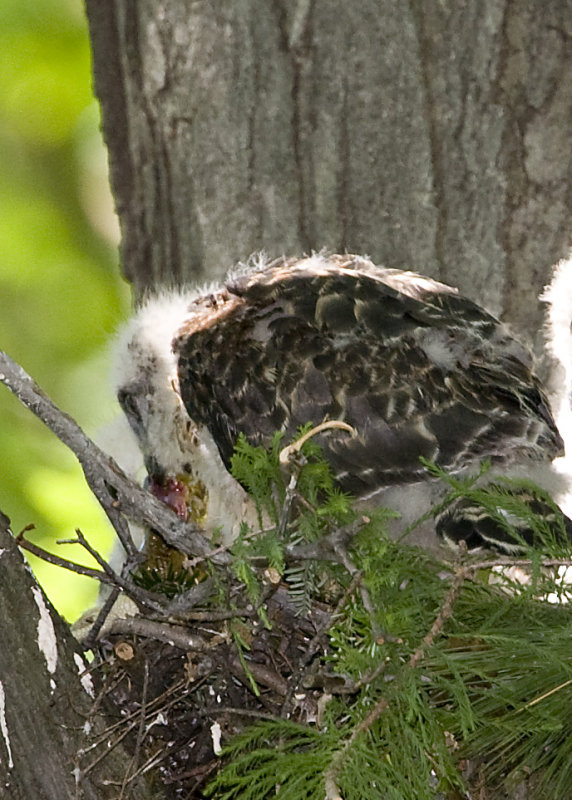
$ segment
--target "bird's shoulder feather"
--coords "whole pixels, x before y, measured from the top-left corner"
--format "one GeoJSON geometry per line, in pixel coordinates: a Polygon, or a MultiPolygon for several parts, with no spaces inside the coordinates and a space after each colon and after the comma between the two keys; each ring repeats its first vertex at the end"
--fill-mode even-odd
{"type": "Polygon", "coordinates": [[[291,437],[300,424],[340,418],[357,429],[354,439],[340,431],[330,431],[320,439],[341,485],[361,496],[379,485],[414,480],[421,476],[420,454],[454,470],[471,457],[507,458],[507,454],[558,453],[561,443],[533,370],[531,354],[498,320],[448,286],[412,273],[380,268],[365,259],[350,256],[316,257],[299,261],[285,261],[231,278],[217,294],[197,297],[173,344],[178,361],[181,394],[191,418],[209,428],[227,465],[240,430],[254,443],[266,443],[276,429],[291,437]]]}

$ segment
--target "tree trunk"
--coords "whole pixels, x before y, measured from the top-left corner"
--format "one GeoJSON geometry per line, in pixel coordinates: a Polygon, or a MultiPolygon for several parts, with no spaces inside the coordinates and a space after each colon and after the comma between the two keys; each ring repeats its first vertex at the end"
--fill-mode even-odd
{"type": "Polygon", "coordinates": [[[114,191],[122,229],[122,265],[137,294],[161,284],[220,277],[232,264],[263,248],[270,256],[295,255],[323,248],[367,254],[378,264],[417,270],[452,284],[532,338],[541,330],[543,311],[537,299],[552,266],[567,250],[571,201],[572,82],[564,78],[571,70],[572,0],[461,2],[374,0],[353,4],[337,0],[216,1],[209,3],[86,0],[94,53],[95,88],[101,102],[114,191]]]}
{"type": "MultiPolygon", "coordinates": [[[[0,798],[8,800],[110,800],[117,797],[124,777],[128,758],[121,745],[110,750],[102,761],[97,758],[101,750],[88,748],[107,723],[101,709],[95,711],[93,706],[95,687],[69,629],[50,605],[28,569],[9,530],[9,520],[0,511],[0,589],[2,616],[0,655],[0,798]],[[94,761],[94,769],[85,769],[94,761]]],[[[150,794],[142,781],[136,780],[123,797],[149,798],[150,794]]],[[[103,751],[107,750],[109,740],[105,736],[102,741],[103,751]]]]}

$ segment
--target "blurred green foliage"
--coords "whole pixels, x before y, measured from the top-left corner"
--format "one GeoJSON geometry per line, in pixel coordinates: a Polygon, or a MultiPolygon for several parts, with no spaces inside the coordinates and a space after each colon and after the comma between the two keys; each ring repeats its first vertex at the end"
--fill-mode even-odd
{"type": "MultiPolygon", "coordinates": [[[[99,109],[92,95],[90,54],[86,20],[81,0],[1,0],[0,11],[0,346],[24,366],[61,408],[71,414],[91,436],[114,414],[112,393],[108,381],[107,341],[129,309],[129,288],[120,278],[117,260],[117,225],[107,182],[106,157],[99,130],[99,109]]],[[[56,539],[72,537],[79,526],[95,547],[109,550],[112,536],[104,517],[85,484],[75,457],[0,385],[0,508],[11,517],[15,533],[30,522],[37,527],[29,538],[72,559],[86,561],[77,547],[56,546],[56,539]]],[[[96,598],[97,587],[94,582],[32,560],[33,567],[53,602],[71,620],[96,598]]]]}

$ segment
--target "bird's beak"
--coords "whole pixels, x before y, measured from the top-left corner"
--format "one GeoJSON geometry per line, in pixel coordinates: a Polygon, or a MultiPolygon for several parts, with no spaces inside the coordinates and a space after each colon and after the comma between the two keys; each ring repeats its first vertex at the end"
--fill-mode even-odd
{"type": "Polygon", "coordinates": [[[164,481],[165,477],[165,471],[159,464],[159,463],[153,455],[146,455],[144,458],[144,464],[148,477],[148,481],[153,481],[160,483],[164,481]]]}
{"type": "Polygon", "coordinates": [[[130,385],[119,390],[117,396],[121,407],[139,443],[140,448],[144,456],[144,462],[148,477],[146,484],[151,493],[171,508],[181,519],[186,520],[188,516],[187,500],[189,496],[189,487],[176,476],[166,474],[165,470],[154,455],[149,439],[148,428],[150,413],[149,392],[147,387],[141,383],[130,385]]]}
{"type": "Polygon", "coordinates": [[[118,401],[140,445],[143,452],[147,452],[147,422],[149,415],[149,402],[146,392],[139,387],[121,388],[117,394],[118,401]]]}

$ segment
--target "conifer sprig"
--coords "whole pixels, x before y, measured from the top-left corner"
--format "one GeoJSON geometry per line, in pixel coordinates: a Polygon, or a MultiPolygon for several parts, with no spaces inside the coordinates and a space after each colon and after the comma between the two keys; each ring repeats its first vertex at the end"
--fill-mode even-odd
{"type": "MultiPolygon", "coordinates": [[[[572,698],[572,615],[554,569],[572,564],[572,554],[547,518],[523,499],[523,488],[556,513],[552,500],[536,486],[491,478],[483,487],[487,465],[474,480],[460,481],[433,469],[449,487],[448,503],[464,497],[498,516],[523,549],[516,559],[492,555],[450,564],[439,562],[420,550],[390,541],[385,531],[388,513],[378,509],[361,527],[350,544],[351,558],[371,601],[374,617],[353,585],[327,631],[327,647],[320,662],[344,678],[351,691],[324,700],[319,718],[297,723],[284,719],[262,722],[245,731],[226,747],[226,765],[209,787],[210,796],[222,799],[260,800],[277,796],[283,800],[362,800],[366,797],[395,800],[434,800],[445,797],[470,797],[471,784],[461,771],[467,759],[478,766],[489,797],[528,779],[528,798],[572,798],[572,720],[568,712],[572,698]],[[511,522],[524,517],[542,546],[540,550],[524,545],[511,522]],[[528,584],[511,579],[509,568],[516,564],[530,572],[528,584]],[[505,571],[498,584],[488,582],[496,563],[505,571]],[[559,591],[560,603],[546,602],[559,591]]],[[[303,500],[295,505],[286,536],[290,540],[313,541],[350,522],[353,513],[346,497],[339,498],[315,443],[295,487],[303,500]]],[[[277,522],[287,480],[276,463],[282,440],[277,438],[267,454],[241,441],[234,475],[252,490],[257,504],[277,522]]],[[[342,596],[352,579],[345,569],[318,561],[299,566],[293,591],[304,596],[307,605],[342,596]]],[[[284,574],[283,544],[271,536],[273,561],[284,574]]],[[[258,552],[255,538],[246,544],[258,552]]]]}

